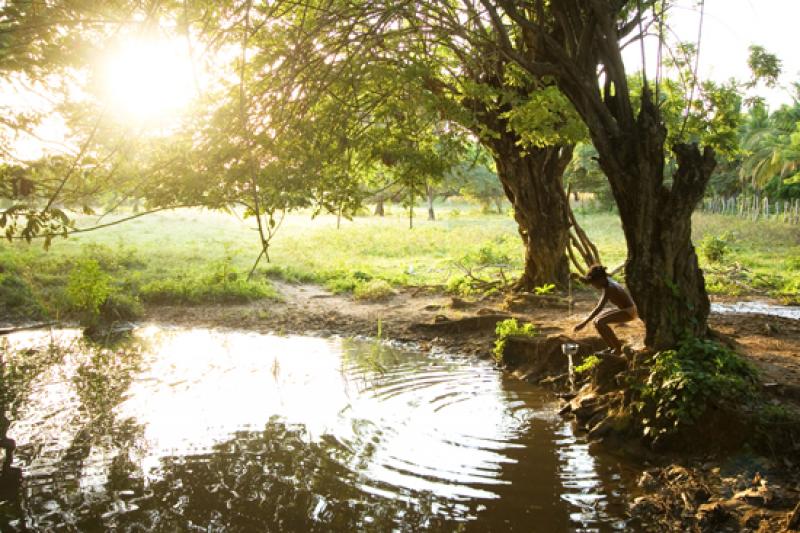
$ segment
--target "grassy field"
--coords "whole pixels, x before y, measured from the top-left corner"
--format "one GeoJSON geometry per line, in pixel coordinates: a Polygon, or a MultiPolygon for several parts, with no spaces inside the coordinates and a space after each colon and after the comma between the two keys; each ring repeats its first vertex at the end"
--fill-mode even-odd
{"type": "MultiPolygon", "coordinates": [[[[268,278],[320,282],[335,291],[348,291],[402,285],[441,285],[464,291],[464,275],[467,270],[485,278],[497,276],[499,264],[507,277],[512,280],[522,266],[522,247],[511,215],[484,214],[469,204],[439,205],[437,222],[416,218],[414,229],[408,229],[407,213],[396,207],[387,217],[360,216],[336,228],[336,217],[297,214],[287,217],[270,249],[271,263],[262,262],[257,274],[250,282],[245,278],[259,250],[252,221],[229,214],[196,210],[184,210],[154,214],[104,229],[56,240],[46,252],[40,242],[0,244],[0,302],[12,316],[61,316],[74,307],[65,289],[77,276],[75,266],[94,261],[108,278],[112,292],[134,296],[146,302],[188,303],[242,301],[275,295],[268,278]]],[[[711,292],[733,294],[756,292],[791,298],[800,290],[800,233],[797,228],[776,222],[753,222],[725,216],[696,214],[695,236],[711,292]],[[717,253],[710,262],[702,252],[707,249],[717,253]]],[[[579,220],[599,248],[605,263],[613,267],[625,259],[625,247],[618,218],[611,213],[579,214],[579,220]]],[[[82,219],[78,225],[91,225],[92,219],[82,219]]]]}

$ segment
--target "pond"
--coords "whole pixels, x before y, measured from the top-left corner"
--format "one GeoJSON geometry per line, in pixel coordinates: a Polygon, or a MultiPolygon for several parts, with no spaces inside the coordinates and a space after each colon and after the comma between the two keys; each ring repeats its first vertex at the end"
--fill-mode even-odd
{"type": "Polygon", "coordinates": [[[3,476],[0,510],[0,530],[129,531],[325,531],[386,530],[607,531],[633,527],[626,521],[627,495],[636,467],[619,458],[597,454],[556,412],[558,405],[550,392],[505,377],[488,362],[441,353],[426,353],[367,340],[269,335],[227,330],[183,329],[151,326],[136,330],[129,341],[110,347],[92,345],[70,330],[15,333],[2,340],[5,357],[3,407],[11,424],[7,435],[17,441],[14,469],[3,476]]]}

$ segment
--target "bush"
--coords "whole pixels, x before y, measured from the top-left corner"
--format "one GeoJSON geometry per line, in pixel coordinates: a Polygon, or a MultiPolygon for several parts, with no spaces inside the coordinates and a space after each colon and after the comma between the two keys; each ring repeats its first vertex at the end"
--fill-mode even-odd
{"type": "Polygon", "coordinates": [[[138,298],[120,293],[111,293],[99,308],[100,320],[106,323],[110,323],[135,320],[141,317],[143,313],[143,308],[138,298]]]}
{"type": "Polygon", "coordinates": [[[445,288],[446,292],[462,296],[467,296],[475,292],[472,285],[472,280],[466,276],[462,275],[457,275],[449,278],[446,283],[445,288]]]}
{"type": "Polygon", "coordinates": [[[353,293],[355,300],[366,300],[373,301],[385,299],[394,294],[392,287],[387,281],[378,279],[358,283],[355,287],[353,293]]]}
{"type": "Polygon", "coordinates": [[[31,319],[36,320],[44,317],[46,313],[27,282],[15,274],[11,273],[0,273],[0,305],[4,310],[4,318],[31,319]]]}
{"type": "Polygon", "coordinates": [[[706,260],[712,263],[721,263],[726,255],[731,251],[729,243],[731,239],[731,234],[727,232],[720,236],[708,235],[701,241],[700,248],[706,260]]]}
{"type": "Polygon", "coordinates": [[[94,259],[86,258],[78,261],[69,274],[65,293],[68,305],[74,311],[78,313],[81,323],[86,326],[91,326],[98,322],[100,315],[100,307],[111,293],[111,277],[101,269],[99,263],[94,259]]]}
{"type": "Polygon", "coordinates": [[[537,333],[533,324],[528,323],[521,325],[513,318],[497,323],[495,332],[497,336],[493,351],[494,358],[499,363],[503,361],[505,347],[508,338],[514,336],[531,337],[535,337],[537,333]]]}
{"type": "Polygon", "coordinates": [[[656,354],[647,380],[641,390],[641,401],[635,406],[642,416],[643,435],[653,438],[674,433],[687,426],[699,421],[710,405],[720,406],[725,401],[739,410],[743,404],[753,401],[756,397],[755,379],[756,371],[752,366],[734,352],[713,341],[694,339],[689,339],[680,344],[677,350],[668,350],[656,354]]]}

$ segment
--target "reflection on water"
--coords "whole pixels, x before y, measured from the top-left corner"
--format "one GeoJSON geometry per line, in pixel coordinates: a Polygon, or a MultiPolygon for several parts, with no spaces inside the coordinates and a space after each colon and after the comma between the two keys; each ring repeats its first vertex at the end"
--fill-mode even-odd
{"type": "Polygon", "coordinates": [[[623,465],[592,452],[555,413],[555,406],[546,393],[519,382],[507,380],[490,365],[469,359],[399,350],[365,341],[276,336],[211,330],[151,329],[139,330],[128,343],[111,347],[89,347],[72,331],[23,333],[6,340],[4,405],[12,422],[9,433],[18,443],[15,462],[24,475],[23,487],[0,502],[0,530],[45,530],[60,525],[66,530],[249,531],[272,530],[300,531],[401,530],[609,530],[625,528],[623,465]]]}

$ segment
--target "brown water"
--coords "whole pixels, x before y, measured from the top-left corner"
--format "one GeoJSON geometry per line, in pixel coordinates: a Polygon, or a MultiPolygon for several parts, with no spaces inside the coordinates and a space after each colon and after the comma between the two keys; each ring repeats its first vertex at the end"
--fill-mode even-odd
{"type": "Polygon", "coordinates": [[[625,520],[626,483],[635,467],[593,452],[556,413],[557,405],[549,393],[505,377],[488,363],[444,354],[421,353],[363,340],[284,337],[232,331],[147,328],[138,330],[130,342],[108,349],[88,345],[73,331],[19,333],[5,341],[5,410],[12,422],[8,433],[18,444],[14,463],[23,478],[18,486],[12,472],[3,477],[0,510],[0,530],[128,531],[353,531],[357,530],[598,531],[632,528],[625,520]]]}

